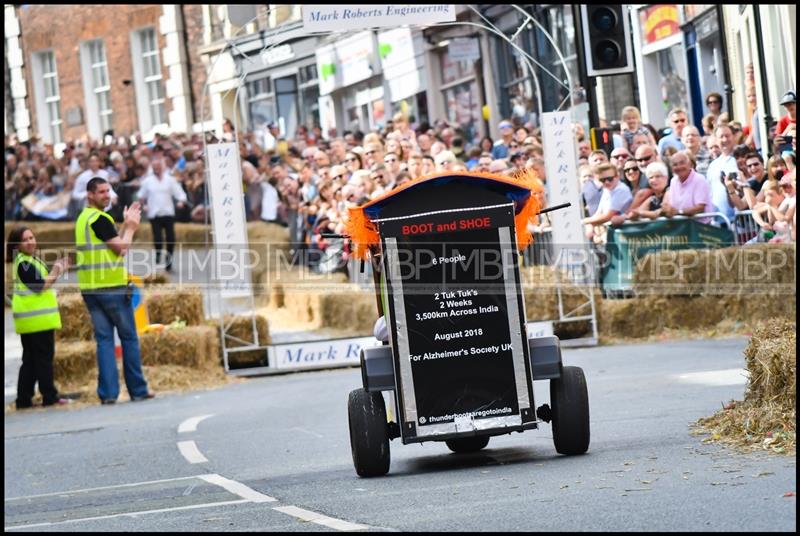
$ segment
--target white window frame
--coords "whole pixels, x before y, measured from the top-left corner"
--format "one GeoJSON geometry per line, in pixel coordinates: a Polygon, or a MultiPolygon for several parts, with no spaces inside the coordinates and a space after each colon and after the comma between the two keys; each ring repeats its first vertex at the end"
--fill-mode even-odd
{"type": "Polygon", "coordinates": [[[166,108],[166,90],[163,79],[162,67],[160,59],[161,51],[158,47],[158,34],[155,27],[142,27],[131,32],[130,39],[138,115],[140,131],[145,135],[154,131],[159,128],[168,128],[168,116],[166,108]],[[153,32],[154,50],[146,51],[144,45],[145,36],[147,32],[153,32]],[[145,63],[155,57],[156,73],[148,75],[145,63]],[[158,84],[160,91],[154,99],[150,92],[153,84],[158,84]],[[158,112],[154,114],[154,106],[158,112]]]}
{"type": "Polygon", "coordinates": [[[33,79],[36,98],[37,123],[40,136],[45,143],[56,144],[64,141],[63,124],[61,109],[58,72],[54,51],[51,49],[35,52],[33,56],[32,66],[33,72],[33,79]],[[46,80],[54,80],[55,95],[48,95],[46,80]],[[52,71],[48,72],[46,62],[48,57],[52,59],[52,71]],[[56,118],[51,113],[51,107],[54,103],[56,107],[56,118]]]}
{"type": "Polygon", "coordinates": [[[90,136],[96,139],[101,139],[104,132],[113,129],[113,112],[111,100],[111,84],[108,69],[106,49],[104,43],[101,39],[82,42],[80,51],[81,57],[82,75],[86,108],[86,122],[90,136]],[[99,46],[102,55],[98,62],[92,53],[92,48],[99,46]],[[105,84],[97,85],[96,70],[101,71],[105,84]],[[103,107],[103,93],[107,94],[108,108],[103,107]]]}

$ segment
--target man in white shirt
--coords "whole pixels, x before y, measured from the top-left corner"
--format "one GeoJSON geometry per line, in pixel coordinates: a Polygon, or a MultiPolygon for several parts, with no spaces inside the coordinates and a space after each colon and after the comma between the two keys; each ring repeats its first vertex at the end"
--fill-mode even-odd
{"type": "Polygon", "coordinates": [[[163,161],[159,158],[154,158],[152,162],[152,173],[146,176],[138,193],[139,201],[144,205],[144,209],[151,224],[156,254],[156,262],[160,264],[162,256],[162,231],[165,235],[167,252],[165,262],[165,270],[171,273],[175,238],[174,226],[175,220],[175,206],[173,199],[177,201],[178,208],[182,208],[187,200],[186,193],[171,174],[164,169],[163,161]]]}
{"type": "Polygon", "coordinates": [[[262,193],[260,220],[270,223],[281,223],[278,217],[278,208],[280,202],[278,192],[273,183],[277,183],[276,178],[272,177],[269,179],[264,179],[260,182],[262,193]]]}
{"type": "Polygon", "coordinates": [[[728,175],[733,172],[738,173],[738,166],[733,153],[735,144],[731,128],[726,125],[716,127],[714,134],[720,145],[721,155],[710,163],[707,170],[706,178],[711,189],[712,200],[715,210],[722,213],[733,223],[735,216],[735,209],[729,198],[729,193],[722,179],[722,174],[728,175]]]}
{"type": "MultiPolygon", "coordinates": [[[[110,183],[110,173],[105,169],[101,169],[101,162],[100,157],[96,154],[92,154],[88,160],[88,168],[77,177],[71,196],[76,202],[80,204],[77,211],[79,213],[87,204],[87,198],[86,187],[89,181],[95,177],[99,177],[110,183]]],[[[111,197],[110,205],[104,209],[108,211],[111,206],[117,202],[118,197],[112,188],[110,191],[111,197]]]]}

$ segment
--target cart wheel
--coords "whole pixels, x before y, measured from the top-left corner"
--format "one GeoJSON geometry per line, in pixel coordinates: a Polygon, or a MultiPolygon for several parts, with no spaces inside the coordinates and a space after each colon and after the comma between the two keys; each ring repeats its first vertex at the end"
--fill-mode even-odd
{"type": "Polygon", "coordinates": [[[552,425],[554,445],[558,453],[568,455],[584,454],[588,449],[590,437],[588,390],[583,370],[578,367],[564,366],[561,378],[550,380],[550,396],[552,408],[552,425]]]}
{"type": "Polygon", "coordinates": [[[383,398],[380,392],[367,392],[362,388],[351,391],[348,400],[348,411],[351,448],[354,466],[358,475],[364,477],[385,475],[389,469],[390,462],[389,433],[385,406],[383,398]]]}
{"type": "Polygon", "coordinates": [[[448,440],[447,439],[446,444],[450,450],[456,453],[467,453],[476,452],[482,449],[488,445],[490,437],[488,436],[475,436],[477,437],[472,437],[448,440]]]}

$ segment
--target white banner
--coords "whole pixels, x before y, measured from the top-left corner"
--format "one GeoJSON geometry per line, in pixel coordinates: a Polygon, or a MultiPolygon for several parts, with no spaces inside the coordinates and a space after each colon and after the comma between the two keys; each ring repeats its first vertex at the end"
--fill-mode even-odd
{"type": "Polygon", "coordinates": [[[271,345],[268,348],[269,367],[284,370],[294,369],[325,368],[332,366],[360,365],[360,352],[362,348],[376,346],[380,344],[374,337],[353,338],[326,340],[287,344],[271,345]]]}
{"type": "Polygon", "coordinates": [[[406,5],[377,5],[306,5],[302,7],[304,30],[309,31],[335,31],[383,27],[387,26],[396,27],[405,25],[420,24],[429,25],[438,22],[454,22],[456,18],[454,4],[406,5]]]}
{"type": "Polygon", "coordinates": [[[573,277],[580,269],[583,278],[591,278],[591,269],[587,272],[589,256],[588,244],[584,233],[582,221],[582,200],[577,169],[577,149],[575,136],[572,127],[572,116],[570,111],[564,112],[548,112],[542,114],[542,135],[548,187],[548,205],[553,206],[565,203],[572,203],[569,208],[558,210],[550,214],[552,225],[552,238],[554,246],[555,264],[569,270],[573,277]]]}
{"type": "Polygon", "coordinates": [[[241,168],[237,143],[222,143],[207,145],[207,158],[209,173],[209,191],[212,210],[212,226],[214,234],[215,251],[214,262],[214,278],[222,287],[224,297],[248,297],[252,293],[249,269],[254,260],[250,258],[249,252],[242,184],[241,168]]]}

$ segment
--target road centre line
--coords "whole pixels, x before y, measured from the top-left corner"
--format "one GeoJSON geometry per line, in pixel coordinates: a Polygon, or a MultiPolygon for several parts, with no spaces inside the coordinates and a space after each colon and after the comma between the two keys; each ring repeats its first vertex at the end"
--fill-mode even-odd
{"type": "Polygon", "coordinates": [[[294,506],[285,506],[281,507],[275,507],[272,509],[305,521],[321,525],[341,531],[348,531],[365,530],[370,528],[369,526],[353,523],[338,519],[333,518],[294,506]]]}
{"type": "Polygon", "coordinates": [[[5,526],[4,531],[34,528],[80,522],[115,518],[120,517],[135,517],[141,515],[176,511],[211,507],[245,503],[252,502],[245,499],[192,505],[168,508],[116,514],[75,519],[62,521],[13,526],[5,526]]]}
{"type": "Polygon", "coordinates": [[[217,474],[206,474],[197,476],[210,483],[217,485],[234,494],[255,503],[272,502],[276,502],[279,500],[274,498],[260,493],[239,482],[225,478],[217,474]]]}
{"type": "Polygon", "coordinates": [[[195,432],[199,423],[206,419],[214,416],[214,414],[210,414],[208,415],[203,415],[189,418],[185,420],[179,425],[178,429],[178,433],[184,433],[195,432]]]}
{"type": "Polygon", "coordinates": [[[181,441],[177,443],[180,452],[187,461],[192,464],[209,462],[199,450],[193,440],[181,441]]]}

